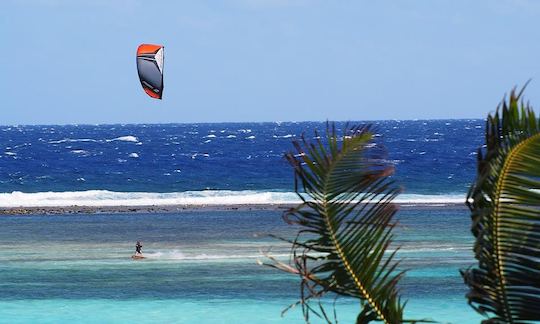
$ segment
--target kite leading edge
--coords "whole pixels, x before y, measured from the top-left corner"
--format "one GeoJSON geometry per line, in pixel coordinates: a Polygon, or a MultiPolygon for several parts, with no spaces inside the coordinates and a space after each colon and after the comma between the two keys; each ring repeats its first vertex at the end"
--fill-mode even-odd
{"type": "Polygon", "coordinates": [[[162,99],[163,85],[163,77],[164,47],[160,45],[146,44],[141,44],[137,50],[137,68],[140,81],[145,92],[151,97],[157,99],[162,99]]]}

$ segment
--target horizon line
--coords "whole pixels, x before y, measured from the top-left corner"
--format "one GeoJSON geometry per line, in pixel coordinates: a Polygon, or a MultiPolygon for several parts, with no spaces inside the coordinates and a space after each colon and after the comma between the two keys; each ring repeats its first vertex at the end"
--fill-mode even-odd
{"type": "Polygon", "coordinates": [[[315,120],[293,121],[235,121],[213,122],[162,122],[140,123],[131,123],[133,122],[123,123],[119,122],[115,123],[63,123],[55,124],[51,123],[25,124],[22,123],[18,124],[0,124],[0,127],[40,126],[113,126],[120,125],[124,126],[129,125],[173,125],[214,124],[280,124],[317,123],[324,123],[328,122],[343,123],[360,122],[364,123],[377,122],[385,122],[392,121],[396,122],[421,121],[485,121],[485,118],[440,118],[424,119],[416,118],[414,119],[395,119],[351,120],[333,120],[319,121],[315,120]]]}

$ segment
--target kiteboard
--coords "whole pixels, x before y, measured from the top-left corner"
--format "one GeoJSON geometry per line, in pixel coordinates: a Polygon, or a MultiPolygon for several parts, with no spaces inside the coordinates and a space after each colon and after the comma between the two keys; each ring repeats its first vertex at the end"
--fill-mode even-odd
{"type": "Polygon", "coordinates": [[[132,258],[134,260],[139,260],[147,258],[141,255],[132,255],[131,259],[132,258]]]}

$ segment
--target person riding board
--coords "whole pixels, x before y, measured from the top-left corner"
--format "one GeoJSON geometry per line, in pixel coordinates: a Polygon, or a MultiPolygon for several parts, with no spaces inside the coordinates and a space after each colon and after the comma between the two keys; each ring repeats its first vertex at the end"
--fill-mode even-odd
{"type": "Polygon", "coordinates": [[[137,241],[136,244],[135,249],[136,247],[136,255],[142,255],[142,250],[141,252],[142,246],[142,245],[140,241],[137,241]]]}

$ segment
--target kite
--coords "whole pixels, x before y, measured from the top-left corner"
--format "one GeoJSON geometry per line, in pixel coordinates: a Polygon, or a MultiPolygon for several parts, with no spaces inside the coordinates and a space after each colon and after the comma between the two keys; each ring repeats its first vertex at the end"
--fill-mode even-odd
{"type": "Polygon", "coordinates": [[[163,77],[164,47],[160,45],[146,44],[141,44],[137,50],[137,68],[140,81],[145,92],[151,97],[157,99],[162,99],[163,85],[163,77]]]}

